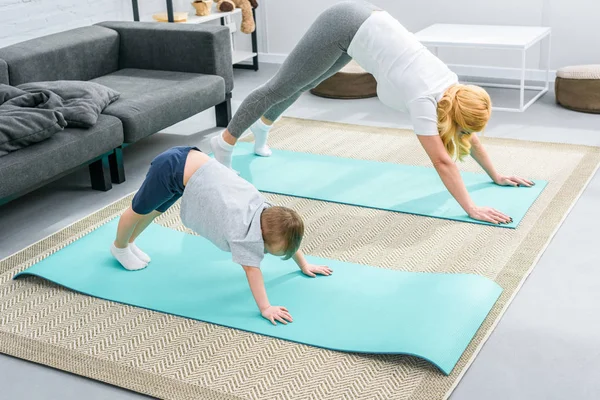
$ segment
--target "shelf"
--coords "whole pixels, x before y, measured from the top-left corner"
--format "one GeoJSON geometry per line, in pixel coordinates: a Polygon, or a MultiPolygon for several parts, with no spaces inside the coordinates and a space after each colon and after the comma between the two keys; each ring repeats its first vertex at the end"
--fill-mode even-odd
{"type": "MultiPolygon", "coordinates": [[[[198,24],[205,23],[211,21],[218,20],[225,17],[234,15],[241,14],[241,9],[237,8],[230,12],[220,12],[213,8],[212,13],[207,16],[199,16],[195,15],[195,10],[189,11],[189,13],[187,21],[176,23],[189,24],[198,24]]],[[[142,17],[141,20],[145,22],[156,22],[151,15],[142,17]]]]}
{"type": "Polygon", "coordinates": [[[210,15],[206,16],[197,16],[193,13],[191,11],[187,21],[182,23],[192,24],[196,24],[203,23],[219,19],[224,17],[241,13],[241,9],[237,8],[230,12],[219,12],[214,9],[210,15]]]}
{"type": "Polygon", "coordinates": [[[232,55],[232,63],[235,64],[239,63],[243,61],[249,60],[256,56],[258,54],[254,52],[245,51],[235,50],[232,55]]]}

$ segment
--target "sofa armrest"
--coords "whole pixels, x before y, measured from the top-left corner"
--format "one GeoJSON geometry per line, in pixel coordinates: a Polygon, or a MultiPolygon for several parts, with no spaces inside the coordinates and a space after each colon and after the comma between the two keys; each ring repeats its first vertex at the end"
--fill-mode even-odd
{"type": "Polygon", "coordinates": [[[0,84],[9,84],[9,81],[8,68],[7,64],[4,60],[0,59],[0,84]]]}
{"type": "Polygon", "coordinates": [[[158,70],[199,73],[214,75],[218,75],[224,78],[227,93],[231,92],[233,88],[233,73],[231,47],[231,36],[228,28],[220,26],[197,24],[185,24],[150,22],[104,22],[97,25],[117,31],[120,39],[119,52],[119,67],[158,70]]]}

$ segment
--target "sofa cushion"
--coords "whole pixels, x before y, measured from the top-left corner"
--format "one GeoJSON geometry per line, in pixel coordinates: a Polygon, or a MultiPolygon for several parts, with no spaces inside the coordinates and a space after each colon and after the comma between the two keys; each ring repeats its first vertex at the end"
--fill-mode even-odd
{"type": "Polygon", "coordinates": [[[97,157],[109,152],[123,143],[123,134],[121,122],[116,118],[109,116],[101,115],[96,125],[90,129],[79,129],[69,128],[55,134],[49,139],[14,152],[0,158],[0,200],[26,190],[97,157]]]}
{"type": "Polygon", "coordinates": [[[10,84],[16,86],[27,82],[65,80],[89,80],[118,70],[119,34],[113,30],[98,26],[88,26],[30,40],[0,49],[0,58],[8,63],[9,79],[10,84]]]}
{"type": "Polygon", "coordinates": [[[122,93],[119,99],[104,110],[104,114],[115,116],[123,122],[125,142],[132,143],[159,131],[225,101],[225,83],[223,78],[213,75],[207,75],[179,72],[133,69],[124,69],[114,73],[92,80],[122,93]]]}
{"type": "Polygon", "coordinates": [[[9,84],[8,68],[7,64],[4,60],[0,59],[0,84],[9,84]]]}
{"type": "Polygon", "coordinates": [[[231,92],[234,87],[231,45],[231,33],[228,27],[205,24],[175,24],[152,22],[138,22],[123,21],[119,22],[103,22],[98,25],[117,31],[120,37],[119,54],[119,70],[127,68],[186,72],[211,75],[218,75],[224,78],[227,92],[231,92]]]}

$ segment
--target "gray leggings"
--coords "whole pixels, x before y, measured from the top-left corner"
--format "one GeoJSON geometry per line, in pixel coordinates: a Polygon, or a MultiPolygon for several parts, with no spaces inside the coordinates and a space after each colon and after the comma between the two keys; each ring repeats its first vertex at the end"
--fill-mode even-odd
{"type": "Polygon", "coordinates": [[[275,121],[287,108],[293,104],[302,93],[315,87],[320,83],[336,73],[351,61],[351,57],[347,54],[347,50],[356,33],[365,20],[378,8],[364,1],[345,1],[336,4],[323,12],[311,26],[287,58],[275,76],[266,83],[252,92],[243,102],[229,124],[228,129],[232,136],[238,138],[256,121],[263,115],[271,121],[275,121]]]}

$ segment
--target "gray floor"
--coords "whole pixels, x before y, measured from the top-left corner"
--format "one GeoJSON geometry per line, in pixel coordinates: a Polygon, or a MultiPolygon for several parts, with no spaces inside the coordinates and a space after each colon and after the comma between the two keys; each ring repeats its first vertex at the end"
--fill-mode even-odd
{"type": "MultiPolygon", "coordinates": [[[[600,178],[598,173],[563,225],[492,335],[452,396],[452,400],[539,399],[600,399],[600,322],[598,310],[600,303],[600,247],[598,243],[600,236],[600,178]]],[[[206,137],[217,132],[213,125],[214,116],[209,111],[125,149],[127,182],[106,193],[95,192],[89,189],[87,173],[83,170],[0,208],[0,259],[5,257],[132,192],[138,188],[153,157],[164,149],[181,144],[193,144],[205,147],[206,137]]],[[[570,112],[554,105],[553,94],[549,93],[524,113],[495,112],[486,135],[490,136],[584,144],[600,146],[600,116],[570,112]]],[[[0,397],[8,399],[140,399],[144,396],[6,356],[0,356],[0,397]]],[[[288,112],[289,116],[379,126],[410,127],[407,118],[383,107],[376,99],[341,101],[322,99],[306,93],[288,112]]],[[[278,67],[264,64],[259,72],[236,70],[235,108],[248,92],[271,76],[278,67]]],[[[515,104],[516,92],[491,91],[493,100],[499,104],[515,104]]]]}

